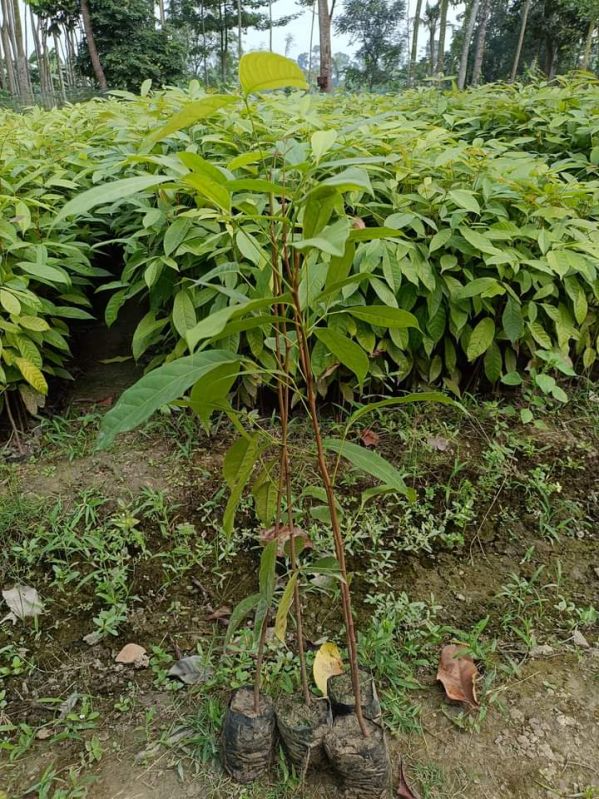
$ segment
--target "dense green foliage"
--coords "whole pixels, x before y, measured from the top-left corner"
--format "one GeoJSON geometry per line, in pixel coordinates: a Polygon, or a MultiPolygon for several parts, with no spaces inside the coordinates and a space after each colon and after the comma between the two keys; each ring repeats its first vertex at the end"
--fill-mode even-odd
{"type": "MultiPolygon", "coordinates": [[[[322,99],[300,95],[263,97],[250,117],[240,100],[228,98],[225,108],[201,120],[196,103],[204,96],[198,86],[40,114],[3,117],[3,202],[13,211],[16,197],[32,206],[33,223],[23,232],[15,221],[4,236],[2,268],[23,273],[21,263],[47,257],[56,269],[57,245],[71,247],[60,264],[77,288],[92,275],[87,264],[90,244],[114,238],[123,246],[124,269],[116,279],[95,284],[110,295],[105,315],[110,325],[127,299],[146,304],[148,309],[133,338],[135,358],[173,359],[210,343],[252,355],[265,369],[274,368],[273,338],[245,320],[221,336],[237,304],[266,294],[271,246],[269,229],[262,222],[273,189],[278,206],[316,191],[313,216],[302,215],[293,232],[298,251],[310,239],[311,282],[302,288],[316,329],[326,323],[352,350],[375,384],[391,387],[404,380],[442,381],[455,390],[478,363],[488,381],[518,382],[515,372],[530,369],[542,388],[546,372],[590,369],[597,358],[598,241],[598,86],[580,79],[559,86],[489,87],[467,93],[412,92],[401,96],[322,99]],[[63,215],[52,230],[53,214],[67,198],[94,184],[158,173],[165,176],[159,188],[106,198],[75,223],[63,215]],[[382,329],[367,308],[372,305],[402,309],[416,315],[420,329],[382,329]],[[203,318],[220,310],[221,330],[201,326],[203,318]],[[276,173],[266,175],[262,164],[277,151],[276,173]],[[179,122],[149,137],[182,108],[179,122]],[[343,195],[323,190],[327,185],[343,184],[343,195]],[[57,127],[64,133],[60,145],[54,143],[57,127]]],[[[328,333],[319,337],[312,354],[322,393],[335,383],[348,398],[357,384],[346,357],[328,333]]],[[[14,304],[2,308],[4,384],[13,386],[28,377],[17,370],[14,304]]],[[[30,275],[28,285],[39,292],[45,302],[78,303],[70,286],[37,284],[30,275]]],[[[36,330],[31,337],[41,354],[30,361],[48,375],[56,368],[52,347],[36,330]]],[[[256,378],[246,375],[240,391],[247,401],[256,395],[256,378]]],[[[268,316],[270,309],[257,306],[252,316],[268,316]]]]}

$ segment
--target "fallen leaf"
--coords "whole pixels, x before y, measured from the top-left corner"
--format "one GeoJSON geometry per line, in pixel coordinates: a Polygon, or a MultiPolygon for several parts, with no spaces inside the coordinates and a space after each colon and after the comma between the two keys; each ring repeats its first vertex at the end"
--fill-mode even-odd
{"type": "Polygon", "coordinates": [[[139,645],[134,643],[129,643],[124,646],[115,658],[115,662],[130,665],[136,665],[142,661],[146,655],[146,649],[139,645]]]}
{"type": "Polygon", "coordinates": [[[65,719],[68,714],[75,708],[79,699],[79,695],[78,692],[72,692],[59,706],[59,719],[61,720],[65,719]]]}
{"type": "Polygon", "coordinates": [[[226,605],[223,605],[210,613],[206,618],[207,621],[213,621],[228,620],[232,612],[230,607],[226,605]]]}
{"type": "Polygon", "coordinates": [[[342,674],[344,670],[340,651],[336,645],[331,642],[325,642],[320,647],[316,653],[313,666],[313,674],[315,682],[325,698],[328,693],[328,679],[333,676],[342,674]]]}
{"type": "MultiPolygon", "coordinates": [[[[54,735],[54,730],[50,727],[42,727],[38,729],[35,735],[36,739],[41,740],[46,740],[54,735]]],[[[0,799],[1,799],[2,795],[0,792],[0,799]]]]}
{"type": "Polygon", "coordinates": [[[362,444],[366,447],[376,447],[380,441],[380,437],[377,433],[370,429],[367,429],[362,432],[361,439],[362,444]]]}
{"type": "Polygon", "coordinates": [[[448,450],[451,446],[451,442],[447,438],[440,436],[432,436],[427,439],[427,443],[432,449],[443,452],[448,450]]]}
{"type": "Polygon", "coordinates": [[[15,623],[19,619],[23,619],[29,617],[36,617],[43,612],[43,604],[36,589],[29,586],[17,586],[11,589],[2,591],[2,595],[11,612],[2,621],[9,619],[15,623]]]}
{"type": "Polygon", "coordinates": [[[83,637],[83,641],[90,646],[94,646],[98,644],[104,637],[103,633],[99,631],[94,631],[90,633],[83,637]]]}
{"type": "Polygon", "coordinates": [[[186,684],[195,684],[207,681],[213,676],[214,672],[212,668],[205,663],[204,659],[199,655],[191,655],[193,656],[184,657],[178,660],[168,671],[167,676],[179,679],[186,684]]]}
{"type": "Polygon", "coordinates": [[[476,681],[479,675],[478,671],[471,657],[467,655],[457,655],[464,648],[454,644],[447,645],[442,649],[438,671],[437,678],[443,684],[447,697],[452,700],[464,702],[473,707],[478,707],[478,702],[476,695],[476,681]]]}
{"type": "Polygon", "coordinates": [[[400,761],[399,770],[399,779],[398,790],[397,795],[399,799],[419,799],[418,795],[412,790],[408,784],[406,779],[402,761],[400,761]]]}
{"type": "Polygon", "coordinates": [[[295,526],[292,528],[288,525],[275,526],[262,530],[260,534],[260,542],[265,545],[274,540],[278,540],[277,556],[282,557],[285,551],[285,544],[291,539],[291,529],[293,533],[294,540],[301,539],[302,544],[304,549],[312,548],[312,543],[306,531],[299,527],[295,526]]]}

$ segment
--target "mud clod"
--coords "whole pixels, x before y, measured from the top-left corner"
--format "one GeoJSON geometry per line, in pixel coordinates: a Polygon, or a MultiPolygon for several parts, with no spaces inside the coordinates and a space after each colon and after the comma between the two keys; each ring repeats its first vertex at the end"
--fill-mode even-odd
{"type": "MultiPolygon", "coordinates": [[[[352,714],[355,710],[355,701],[350,673],[344,673],[330,677],[328,681],[328,694],[334,716],[352,714]]],[[[381,716],[381,708],[373,678],[367,672],[360,670],[359,674],[363,716],[376,722],[381,716]]]]}

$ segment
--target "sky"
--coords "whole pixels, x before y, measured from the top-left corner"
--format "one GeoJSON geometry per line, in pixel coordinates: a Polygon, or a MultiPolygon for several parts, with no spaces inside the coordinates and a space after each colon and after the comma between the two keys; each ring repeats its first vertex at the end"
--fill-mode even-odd
{"type": "MultiPolygon", "coordinates": [[[[302,9],[302,15],[284,28],[275,28],[273,32],[273,50],[282,54],[285,52],[285,39],[288,34],[293,35],[293,42],[288,54],[295,59],[301,53],[309,50],[312,13],[310,9],[302,9]]],[[[268,32],[251,30],[245,38],[244,44],[245,50],[268,48],[268,32]]],[[[300,8],[294,0],[276,0],[273,6],[273,14],[275,18],[299,12],[300,8]]],[[[339,52],[353,53],[356,49],[347,36],[337,34],[333,28],[333,50],[339,52]]],[[[411,20],[416,4],[416,0],[406,0],[407,17],[411,20]]],[[[335,8],[335,16],[343,10],[343,0],[337,0],[335,8]]],[[[318,45],[318,21],[317,18],[314,30],[314,45],[318,45]]],[[[424,48],[426,36],[422,35],[422,50],[424,48]]]]}

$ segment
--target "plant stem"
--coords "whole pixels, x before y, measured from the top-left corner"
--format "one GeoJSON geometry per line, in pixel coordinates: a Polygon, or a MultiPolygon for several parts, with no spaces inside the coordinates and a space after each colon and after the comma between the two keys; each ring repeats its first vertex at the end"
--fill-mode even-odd
{"type": "Polygon", "coordinates": [[[260,702],[261,675],[264,656],[264,652],[267,632],[268,628],[269,608],[266,608],[265,615],[262,624],[258,648],[254,686],[254,710],[257,715],[259,712],[260,702]]]}
{"type": "Polygon", "coordinates": [[[309,413],[316,443],[318,467],[327,497],[327,502],[329,510],[337,560],[339,564],[341,580],[342,607],[345,624],[352,685],[355,701],[356,716],[361,730],[366,738],[369,734],[363,715],[358,666],[357,647],[345,557],[345,549],[337,512],[334,489],[326,461],[316,402],[316,394],[310,362],[309,349],[302,318],[302,313],[298,287],[299,255],[296,252],[293,270],[291,274],[291,290],[300,358],[306,384],[309,413]]]}
{"type": "Polygon", "coordinates": [[[5,397],[5,403],[8,416],[13,432],[19,453],[21,455],[25,452],[21,442],[17,424],[16,423],[12,411],[9,399],[9,394],[10,393],[6,392],[5,397]]]}
{"type": "MultiPolygon", "coordinates": [[[[295,542],[290,467],[289,467],[288,431],[289,425],[289,389],[290,345],[287,333],[286,323],[275,322],[275,347],[277,364],[282,377],[277,380],[277,388],[281,426],[281,478],[277,500],[277,509],[276,524],[279,526],[282,488],[285,486],[289,535],[290,563],[292,575],[297,574],[297,560],[295,542]],[[284,340],[285,352],[284,359],[281,354],[280,341],[281,334],[284,340]]],[[[300,665],[300,672],[302,691],[305,703],[309,706],[311,702],[304,651],[303,618],[300,589],[297,577],[294,588],[294,607],[296,618],[296,640],[300,665]]],[[[276,297],[282,294],[282,281],[280,267],[279,249],[274,230],[274,226],[271,222],[272,264],[274,291],[276,297]]],[[[286,310],[282,304],[277,304],[276,312],[279,317],[284,317],[286,310]]],[[[273,200],[271,196],[271,217],[273,217],[273,200]]],[[[284,227],[283,235],[284,243],[286,243],[286,232],[284,227]]]]}

